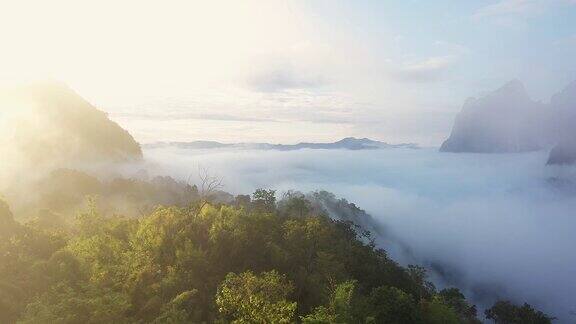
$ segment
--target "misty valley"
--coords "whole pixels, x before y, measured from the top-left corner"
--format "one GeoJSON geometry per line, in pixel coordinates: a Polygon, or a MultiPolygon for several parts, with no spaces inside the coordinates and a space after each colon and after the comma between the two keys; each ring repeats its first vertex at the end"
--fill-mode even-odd
{"type": "Polygon", "coordinates": [[[155,1],[121,0],[0,0],[0,324],[576,324],[576,5],[576,0],[381,1],[329,0],[177,0],[155,1]]]}
{"type": "Polygon", "coordinates": [[[168,143],[140,146],[130,134],[62,83],[43,83],[19,88],[3,96],[23,108],[6,117],[13,134],[3,148],[5,159],[1,175],[3,200],[0,206],[0,320],[9,323],[153,322],[158,323],[217,322],[274,323],[474,323],[492,319],[504,323],[546,323],[572,310],[574,255],[560,253],[562,247],[575,244],[572,230],[576,185],[564,167],[545,167],[547,151],[495,154],[454,154],[408,144],[394,145],[366,139],[349,138],[330,144],[307,143],[290,146],[263,144],[222,144],[214,142],[168,143]],[[555,237],[545,242],[537,237],[555,237]]]}

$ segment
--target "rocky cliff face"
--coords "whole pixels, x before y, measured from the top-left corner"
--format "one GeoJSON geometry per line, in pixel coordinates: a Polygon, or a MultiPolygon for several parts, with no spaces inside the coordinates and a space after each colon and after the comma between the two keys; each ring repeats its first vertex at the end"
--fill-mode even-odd
{"type": "Polygon", "coordinates": [[[548,104],[543,104],[532,101],[519,81],[511,81],[501,88],[478,99],[468,99],[463,108],[456,118],[450,137],[444,142],[440,149],[444,152],[468,152],[491,153],[518,152],[546,149],[551,149],[547,164],[576,164],[576,80],[570,84],[560,92],[553,96],[548,104]]]}
{"type": "Polygon", "coordinates": [[[548,135],[548,115],[544,105],[531,100],[525,90],[524,85],[515,79],[500,88],[480,98],[471,98],[466,101],[461,112],[457,116],[450,136],[442,145],[440,150],[444,152],[469,152],[488,153],[521,152],[541,149],[549,145],[550,139],[548,135]]]}
{"type": "Polygon", "coordinates": [[[11,129],[8,136],[4,136],[5,146],[11,147],[20,160],[34,165],[41,164],[55,164],[59,161],[86,163],[113,162],[142,159],[142,152],[139,145],[130,134],[108,118],[105,113],[97,109],[65,85],[58,83],[39,83],[0,93],[3,107],[10,115],[6,127],[11,129]]]}
{"type": "Polygon", "coordinates": [[[554,115],[555,136],[557,137],[557,142],[551,151],[547,164],[572,164],[576,162],[576,80],[560,92],[552,97],[550,105],[554,115]]]}

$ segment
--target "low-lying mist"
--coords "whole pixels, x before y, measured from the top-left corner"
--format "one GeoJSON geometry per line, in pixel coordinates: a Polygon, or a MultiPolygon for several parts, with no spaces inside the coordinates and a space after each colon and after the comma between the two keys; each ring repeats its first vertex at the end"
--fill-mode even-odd
{"type": "Polygon", "coordinates": [[[499,298],[531,303],[565,322],[573,318],[571,311],[576,309],[575,291],[576,255],[572,250],[576,243],[576,185],[572,182],[574,170],[566,167],[544,167],[548,152],[513,154],[459,154],[439,153],[433,149],[411,150],[402,149],[357,151],[323,150],[302,150],[289,152],[234,150],[192,150],[166,148],[145,150],[145,159],[151,163],[150,172],[194,180],[198,166],[209,168],[211,173],[222,177],[226,192],[249,193],[260,187],[283,191],[294,189],[305,192],[323,189],[354,202],[372,215],[384,234],[377,242],[402,264],[417,263],[432,269],[432,276],[437,285],[457,285],[481,308],[499,298]]]}

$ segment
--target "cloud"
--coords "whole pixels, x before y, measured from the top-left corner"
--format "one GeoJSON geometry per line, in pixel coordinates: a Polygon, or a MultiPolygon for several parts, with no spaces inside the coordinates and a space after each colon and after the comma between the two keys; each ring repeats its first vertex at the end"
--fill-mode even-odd
{"type": "Polygon", "coordinates": [[[111,118],[116,118],[136,120],[140,119],[149,120],[157,120],[168,121],[192,119],[219,121],[239,121],[262,122],[278,122],[278,120],[270,118],[244,117],[246,116],[214,113],[197,113],[181,112],[160,114],[151,112],[148,113],[144,112],[119,112],[110,114],[111,118]]]}
{"type": "Polygon", "coordinates": [[[347,199],[368,211],[387,234],[377,240],[395,259],[403,263],[418,263],[437,270],[435,280],[438,285],[457,285],[481,307],[489,305],[497,298],[507,298],[517,302],[528,302],[565,322],[570,320],[569,312],[576,307],[573,295],[576,285],[572,275],[576,269],[576,256],[572,251],[576,241],[573,231],[576,221],[573,215],[576,205],[574,177],[566,176],[567,190],[552,185],[548,179],[570,170],[545,168],[546,152],[510,155],[442,154],[434,150],[320,151],[301,150],[292,152],[174,150],[169,149],[147,151],[146,156],[160,168],[156,172],[168,172],[183,179],[194,173],[197,165],[210,166],[211,171],[223,177],[226,190],[236,193],[248,193],[259,187],[275,188],[281,191],[292,189],[307,191],[325,189],[347,199]]]}
{"type": "MultiPolygon", "coordinates": [[[[553,42],[553,46],[559,47],[576,48],[576,35],[571,35],[571,36],[558,39],[553,42]]],[[[576,4],[576,0],[575,1],[574,3],[576,4]]]]}
{"type": "Polygon", "coordinates": [[[545,10],[546,3],[554,1],[530,0],[501,0],[493,4],[481,8],[474,13],[473,18],[480,20],[486,18],[491,18],[509,16],[513,16],[528,17],[540,14],[545,10]]]}
{"type": "Polygon", "coordinates": [[[326,84],[326,79],[317,74],[312,74],[305,71],[298,71],[296,68],[289,64],[285,64],[280,66],[272,66],[249,77],[248,84],[255,90],[263,92],[277,92],[286,90],[301,89],[307,89],[316,88],[326,84]]]}
{"type": "Polygon", "coordinates": [[[472,16],[473,20],[478,22],[483,21],[489,21],[498,25],[503,26],[524,29],[527,27],[527,20],[544,14],[552,9],[567,5],[575,5],[576,1],[572,0],[499,0],[498,2],[482,7],[475,12],[472,16]]]}
{"type": "Polygon", "coordinates": [[[425,57],[408,61],[400,61],[388,60],[387,65],[387,70],[394,81],[422,83],[436,81],[445,76],[447,72],[461,60],[465,56],[471,53],[471,49],[461,44],[441,40],[437,40],[432,43],[430,51],[441,54],[437,55],[432,55],[425,57]]]}
{"type": "Polygon", "coordinates": [[[393,70],[393,75],[398,79],[403,81],[422,82],[434,81],[442,76],[457,60],[457,56],[453,55],[442,56],[430,57],[423,60],[404,64],[393,70]]]}
{"type": "Polygon", "coordinates": [[[332,60],[336,60],[334,53],[334,45],[325,43],[308,40],[303,40],[302,42],[296,43],[280,52],[269,51],[260,53],[254,56],[250,69],[246,71],[245,81],[247,86],[251,89],[261,92],[280,92],[288,90],[313,90],[331,84],[327,76],[333,74],[338,63],[332,60]],[[328,57],[333,59],[326,59],[328,57]]]}

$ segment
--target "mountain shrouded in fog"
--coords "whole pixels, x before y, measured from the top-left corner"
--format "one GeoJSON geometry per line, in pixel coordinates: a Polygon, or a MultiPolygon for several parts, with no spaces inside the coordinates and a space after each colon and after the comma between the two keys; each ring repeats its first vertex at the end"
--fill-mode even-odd
{"type": "Polygon", "coordinates": [[[457,115],[451,135],[441,146],[441,151],[450,152],[468,152],[489,153],[520,152],[538,150],[548,145],[547,131],[542,127],[545,125],[546,113],[543,105],[531,100],[521,82],[515,79],[495,91],[480,98],[469,98],[464,105],[462,111],[457,115]]]}
{"type": "Polygon", "coordinates": [[[559,139],[556,146],[552,150],[549,157],[548,164],[568,164],[576,162],[576,130],[574,127],[576,124],[576,81],[574,81],[562,91],[551,98],[551,103],[558,127],[557,132],[559,139]]]}
{"type": "Polygon", "coordinates": [[[130,134],[108,118],[106,114],[93,106],[64,84],[53,82],[46,82],[32,84],[9,90],[0,93],[0,98],[6,121],[3,132],[4,147],[12,149],[21,164],[57,166],[62,163],[68,164],[77,162],[82,163],[109,161],[114,162],[138,159],[142,159],[142,152],[139,145],[130,134]]]}
{"type": "Polygon", "coordinates": [[[576,82],[572,83],[559,93],[553,96],[549,104],[538,103],[531,99],[520,81],[514,80],[500,88],[477,99],[472,97],[466,101],[461,112],[457,116],[450,136],[442,145],[440,150],[444,152],[508,153],[513,152],[524,152],[553,148],[547,164],[556,164],[573,163],[576,159],[576,135],[572,126],[576,121],[576,82]]]}

